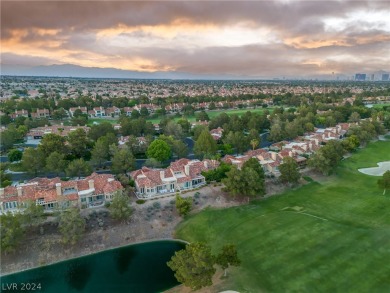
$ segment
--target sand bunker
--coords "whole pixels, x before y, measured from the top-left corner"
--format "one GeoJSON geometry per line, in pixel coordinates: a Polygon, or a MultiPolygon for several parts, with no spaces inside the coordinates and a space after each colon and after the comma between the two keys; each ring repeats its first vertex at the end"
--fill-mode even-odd
{"type": "Polygon", "coordinates": [[[364,174],[374,176],[382,176],[386,171],[390,170],[390,161],[384,161],[386,162],[381,162],[377,163],[378,167],[375,167],[358,169],[358,171],[364,174]]]}

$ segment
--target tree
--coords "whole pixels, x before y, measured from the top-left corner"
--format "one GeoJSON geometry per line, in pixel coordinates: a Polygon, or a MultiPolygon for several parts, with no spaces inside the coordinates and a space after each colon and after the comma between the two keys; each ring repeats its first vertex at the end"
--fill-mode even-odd
{"type": "Polygon", "coordinates": [[[120,192],[117,192],[114,196],[112,201],[109,207],[110,213],[113,219],[125,221],[125,220],[129,219],[132,214],[132,210],[130,206],[129,205],[129,198],[125,195],[120,192]]]}
{"type": "Polygon", "coordinates": [[[384,189],[383,194],[384,196],[386,192],[386,190],[390,188],[390,171],[386,171],[383,175],[381,179],[378,180],[378,184],[380,188],[384,189]]]}
{"type": "Polygon", "coordinates": [[[221,182],[221,180],[227,177],[227,172],[229,172],[231,168],[232,165],[222,162],[216,169],[211,170],[203,172],[202,173],[202,174],[205,178],[207,182],[215,181],[217,182],[221,182]]]}
{"type": "MultiPolygon", "coordinates": [[[[264,178],[265,176],[263,168],[257,159],[253,158],[248,159],[243,165],[242,169],[246,169],[249,168],[254,170],[258,174],[260,178],[264,178]]],[[[259,182],[260,185],[263,182],[259,182]]]]}
{"type": "Polygon", "coordinates": [[[12,213],[8,212],[7,213],[0,215],[0,225],[1,247],[2,251],[6,253],[15,251],[15,250],[22,240],[24,234],[24,230],[22,227],[22,214],[17,214],[13,215],[12,213]]]}
{"type": "Polygon", "coordinates": [[[215,141],[207,129],[204,129],[199,136],[195,143],[194,147],[194,151],[195,155],[201,158],[209,158],[215,155],[217,151],[217,145],[215,141]]]}
{"type": "Polygon", "coordinates": [[[169,121],[164,128],[164,131],[163,131],[166,136],[171,136],[175,138],[175,139],[179,139],[183,138],[183,131],[182,126],[173,121],[169,121]]]}
{"type": "Polygon", "coordinates": [[[141,107],[140,111],[140,115],[141,117],[145,117],[149,116],[149,110],[145,107],[141,107]]]}
{"type": "Polygon", "coordinates": [[[204,125],[198,125],[194,126],[194,127],[192,131],[193,133],[193,139],[196,141],[199,137],[201,133],[205,130],[209,131],[208,130],[208,127],[204,125]]]}
{"type": "Polygon", "coordinates": [[[42,151],[45,156],[46,157],[47,157],[52,153],[56,151],[57,152],[64,154],[68,153],[67,152],[65,144],[65,138],[59,135],[51,133],[45,135],[38,146],[38,150],[42,151]]]}
{"type": "Polygon", "coordinates": [[[57,152],[52,152],[46,159],[46,169],[50,172],[55,172],[57,175],[57,177],[59,173],[65,171],[65,170],[67,166],[67,162],[65,159],[65,155],[57,152]]]}
{"type": "Polygon", "coordinates": [[[13,149],[9,151],[8,156],[8,160],[11,162],[20,161],[22,158],[23,154],[20,150],[16,149],[13,149]]]}
{"type": "Polygon", "coordinates": [[[342,141],[341,143],[343,147],[347,152],[351,152],[355,150],[356,150],[357,146],[358,148],[360,144],[359,139],[356,135],[351,135],[342,141]]]}
{"type": "Polygon", "coordinates": [[[12,185],[12,179],[10,175],[5,173],[3,169],[1,169],[0,172],[0,187],[3,188],[4,188],[8,186],[12,185]]]}
{"type": "Polygon", "coordinates": [[[355,112],[351,113],[351,114],[348,121],[354,123],[359,122],[361,119],[361,117],[359,113],[355,112]]]}
{"type": "Polygon", "coordinates": [[[80,178],[83,174],[83,176],[87,176],[91,174],[92,173],[92,169],[90,165],[82,159],[76,159],[69,163],[69,164],[66,170],[66,174],[71,177],[76,177],[80,178]]]}
{"type": "Polygon", "coordinates": [[[148,158],[153,158],[160,162],[166,161],[166,160],[170,158],[171,154],[171,148],[168,144],[168,143],[163,140],[159,139],[157,139],[152,142],[148,148],[146,153],[148,158]]]}
{"type": "Polygon", "coordinates": [[[283,163],[279,166],[279,170],[281,174],[279,179],[283,182],[296,184],[300,178],[301,176],[299,172],[299,168],[297,163],[293,158],[289,157],[286,157],[283,159],[283,163]]]}
{"type": "Polygon", "coordinates": [[[116,150],[113,155],[112,162],[111,171],[115,174],[125,174],[135,168],[135,159],[131,151],[127,148],[124,148],[120,149],[116,149],[116,150]]]}
{"type": "Polygon", "coordinates": [[[80,128],[79,128],[74,131],[72,131],[68,134],[68,138],[67,140],[69,144],[69,149],[71,153],[72,154],[78,158],[85,156],[87,149],[88,142],[87,135],[84,129],[80,128]]]}
{"type": "Polygon", "coordinates": [[[175,276],[177,280],[193,290],[197,290],[203,287],[212,285],[212,278],[216,271],[214,267],[215,261],[211,253],[211,248],[205,244],[196,242],[196,243],[187,244],[185,249],[175,252],[175,254],[167,264],[175,273],[175,276]]]}
{"type": "Polygon", "coordinates": [[[44,211],[44,207],[41,205],[37,205],[33,200],[29,200],[26,204],[27,204],[27,206],[23,213],[23,222],[31,226],[36,225],[42,222],[43,221],[44,211]]]}
{"type": "Polygon", "coordinates": [[[91,160],[95,166],[97,166],[101,167],[103,163],[110,159],[110,155],[109,150],[109,146],[113,144],[116,144],[116,138],[112,136],[111,132],[105,136],[100,137],[95,144],[92,150],[91,155],[91,160]]]}
{"type": "Polygon", "coordinates": [[[343,157],[344,151],[343,146],[342,148],[341,142],[335,140],[331,140],[324,146],[315,153],[308,161],[308,165],[316,170],[321,172],[325,175],[329,175],[332,171],[339,163],[343,157]]]}
{"type": "Polygon", "coordinates": [[[61,120],[67,117],[68,116],[66,111],[63,108],[53,111],[52,115],[51,115],[53,119],[57,120],[61,120]]]}
{"type": "Polygon", "coordinates": [[[244,134],[240,131],[235,131],[237,132],[230,131],[223,141],[224,141],[225,144],[229,144],[233,146],[236,150],[236,153],[241,153],[246,150],[248,146],[248,143],[247,139],[244,134]]]}
{"type": "Polygon", "coordinates": [[[234,196],[238,195],[254,197],[258,195],[264,195],[265,191],[264,183],[264,179],[254,169],[249,167],[238,170],[234,165],[227,174],[227,178],[222,180],[226,188],[226,190],[234,196]]]}
{"type": "Polygon", "coordinates": [[[270,134],[269,135],[268,140],[275,142],[282,141],[284,138],[282,128],[279,122],[274,124],[273,124],[270,130],[270,134]]]}
{"type": "Polygon", "coordinates": [[[172,151],[178,158],[182,158],[187,157],[187,156],[189,152],[187,145],[182,141],[178,140],[175,140],[173,143],[172,147],[172,151]]]}
{"type": "Polygon", "coordinates": [[[63,211],[60,216],[59,227],[60,232],[62,235],[62,239],[63,243],[68,244],[74,245],[79,241],[83,234],[85,230],[85,218],[81,217],[79,209],[75,208],[71,208],[71,209],[67,211],[63,211]]]}
{"type": "Polygon", "coordinates": [[[192,207],[192,198],[184,198],[177,194],[176,197],[176,203],[175,201],[176,208],[178,212],[181,216],[183,216],[187,215],[190,211],[192,207]]]}
{"type": "Polygon", "coordinates": [[[241,263],[241,261],[238,257],[237,253],[236,246],[232,244],[227,244],[229,245],[224,245],[222,248],[222,252],[216,256],[216,264],[220,265],[224,271],[224,275],[226,278],[227,274],[227,268],[230,266],[239,266],[241,263]]]}
{"type": "Polygon", "coordinates": [[[110,133],[114,135],[115,136],[116,134],[114,128],[111,123],[107,122],[105,122],[95,125],[94,126],[93,124],[88,133],[88,136],[91,140],[96,141],[100,138],[100,137],[105,136],[110,133]]]}
{"type": "Polygon", "coordinates": [[[133,109],[131,113],[131,118],[134,119],[138,119],[140,116],[140,114],[138,110],[133,109]]]}
{"type": "Polygon", "coordinates": [[[252,139],[250,142],[251,147],[252,145],[252,150],[256,150],[255,149],[259,144],[259,140],[257,139],[252,139]]]}
{"type": "Polygon", "coordinates": [[[198,112],[195,114],[196,120],[197,121],[209,121],[210,119],[208,115],[205,111],[200,111],[202,112],[198,112]]]}
{"type": "Polygon", "coordinates": [[[22,165],[23,169],[30,173],[34,174],[35,176],[37,175],[39,171],[43,169],[45,165],[45,156],[43,152],[38,148],[39,149],[30,148],[26,148],[24,151],[22,159],[22,165]]]}

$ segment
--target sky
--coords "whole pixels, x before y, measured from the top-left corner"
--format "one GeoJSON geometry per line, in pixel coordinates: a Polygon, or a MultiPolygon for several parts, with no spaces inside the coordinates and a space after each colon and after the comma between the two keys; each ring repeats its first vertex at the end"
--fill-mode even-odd
{"type": "Polygon", "coordinates": [[[71,64],[89,67],[96,67],[153,72],[158,71],[168,71],[204,74],[261,77],[329,75],[333,74],[353,74],[357,72],[371,72],[390,69],[390,1],[310,1],[288,0],[262,1],[74,1],[13,1],[1,0],[1,63],[13,66],[33,66],[59,64],[71,64]]]}

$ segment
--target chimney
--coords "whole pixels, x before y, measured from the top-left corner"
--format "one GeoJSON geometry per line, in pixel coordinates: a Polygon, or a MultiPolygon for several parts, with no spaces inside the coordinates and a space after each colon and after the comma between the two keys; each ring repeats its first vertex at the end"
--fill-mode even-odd
{"type": "MultiPolygon", "coordinates": [[[[116,179],[113,178],[108,178],[107,182],[112,182],[116,179]]],[[[93,180],[92,179],[92,181],[93,181],[93,180]]]]}
{"type": "MultiPolygon", "coordinates": [[[[94,189],[94,180],[92,179],[90,180],[88,180],[89,188],[90,189],[94,189]]],[[[108,181],[109,183],[109,180],[108,181]]]]}
{"type": "Polygon", "coordinates": [[[165,178],[164,173],[164,171],[160,171],[160,178],[163,179],[165,178]]]}
{"type": "Polygon", "coordinates": [[[62,194],[62,192],[61,183],[57,183],[55,184],[56,188],[56,192],[57,196],[61,196],[62,194]]]}
{"type": "Polygon", "coordinates": [[[276,161],[277,153],[273,152],[270,152],[271,153],[271,157],[274,161],[275,159],[276,161]]]}
{"type": "Polygon", "coordinates": [[[17,188],[17,192],[18,196],[22,196],[23,194],[23,190],[21,186],[18,186],[17,188]]]}
{"type": "Polygon", "coordinates": [[[208,162],[206,159],[204,162],[205,169],[206,167],[208,170],[209,166],[208,162]]]}
{"type": "Polygon", "coordinates": [[[185,166],[185,174],[188,176],[190,173],[190,165],[188,164],[186,165],[185,166]]]}
{"type": "Polygon", "coordinates": [[[0,196],[3,197],[4,195],[4,191],[5,189],[4,188],[0,188],[0,196]]]}

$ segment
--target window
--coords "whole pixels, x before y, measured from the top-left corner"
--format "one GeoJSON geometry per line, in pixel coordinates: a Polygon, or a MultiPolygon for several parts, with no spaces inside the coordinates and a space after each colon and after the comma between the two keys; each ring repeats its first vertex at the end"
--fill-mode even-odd
{"type": "Polygon", "coordinates": [[[86,198],[81,198],[81,202],[86,202],[86,198]]]}
{"type": "Polygon", "coordinates": [[[140,191],[140,193],[144,193],[145,192],[144,188],[141,188],[140,191]]]}

